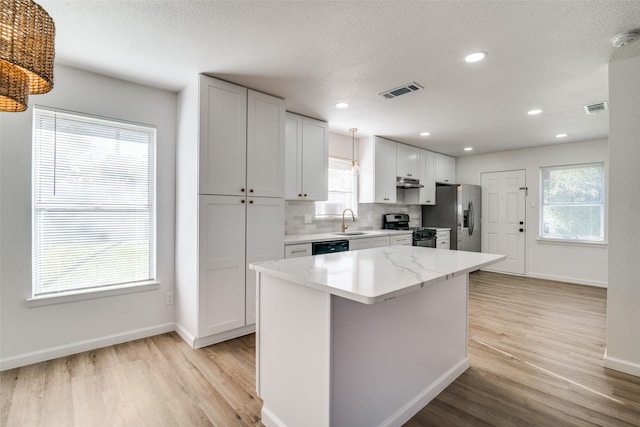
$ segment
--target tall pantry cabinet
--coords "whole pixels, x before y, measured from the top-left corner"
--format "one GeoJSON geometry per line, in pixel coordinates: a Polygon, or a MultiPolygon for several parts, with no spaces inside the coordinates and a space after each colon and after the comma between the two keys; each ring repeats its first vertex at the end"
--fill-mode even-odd
{"type": "Polygon", "coordinates": [[[180,93],[178,99],[179,121],[177,161],[176,262],[176,305],[177,331],[194,349],[255,331],[255,273],[247,268],[250,263],[284,257],[284,177],[285,115],[284,100],[206,76],[201,76],[180,93]]]}

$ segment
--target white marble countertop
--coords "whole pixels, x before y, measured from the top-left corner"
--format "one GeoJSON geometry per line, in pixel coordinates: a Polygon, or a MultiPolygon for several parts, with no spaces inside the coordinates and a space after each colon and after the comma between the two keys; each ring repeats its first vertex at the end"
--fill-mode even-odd
{"type": "MultiPolygon", "coordinates": [[[[299,244],[323,241],[340,240],[348,240],[393,235],[412,234],[412,230],[386,230],[366,230],[360,231],[365,234],[349,235],[343,235],[338,232],[297,235],[286,235],[284,241],[285,245],[299,244]]],[[[354,230],[352,231],[359,232],[358,230],[354,230]]]]}
{"type": "Polygon", "coordinates": [[[375,304],[418,289],[482,268],[505,259],[502,255],[440,249],[402,245],[377,248],[263,262],[249,265],[253,270],[355,301],[367,304],[375,304]]]}

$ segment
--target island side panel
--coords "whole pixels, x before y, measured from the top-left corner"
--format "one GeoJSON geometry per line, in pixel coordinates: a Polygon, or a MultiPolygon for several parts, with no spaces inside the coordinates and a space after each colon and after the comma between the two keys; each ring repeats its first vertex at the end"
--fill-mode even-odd
{"type": "Polygon", "coordinates": [[[387,425],[400,426],[430,401],[468,368],[467,347],[467,321],[468,275],[463,275],[374,305],[366,305],[333,296],[332,339],[332,425],[356,427],[387,425]]]}
{"type": "Polygon", "coordinates": [[[263,400],[262,423],[268,427],[301,426],[330,426],[330,349],[331,299],[330,294],[316,290],[262,273],[258,273],[257,278],[258,315],[257,324],[257,382],[258,394],[263,400]]]}

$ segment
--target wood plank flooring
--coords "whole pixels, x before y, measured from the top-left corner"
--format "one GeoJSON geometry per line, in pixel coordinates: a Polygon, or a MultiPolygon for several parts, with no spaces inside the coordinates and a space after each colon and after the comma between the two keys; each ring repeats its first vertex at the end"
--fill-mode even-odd
{"type": "MultiPolygon", "coordinates": [[[[477,271],[471,277],[470,291],[469,352],[472,367],[407,423],[405,427],[438,426],[640,426],[640,378],[602,368],[605,339],[606,290],[602,289],[477,271]]],[[[251,335],[198,350],[191,350],[174,332],[7,371],[0,373],[0,426],[259,426],[261,402],[255,392],[255,337],[251,335]]]]}

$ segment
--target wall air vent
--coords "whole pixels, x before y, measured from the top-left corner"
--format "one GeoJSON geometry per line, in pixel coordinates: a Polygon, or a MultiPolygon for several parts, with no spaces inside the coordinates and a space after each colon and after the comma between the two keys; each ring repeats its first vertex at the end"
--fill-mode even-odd
{"type": "Polygon", "coordinates": [[[378,95],[380,95],[387,99],[392,99],[405,94],[417,91],[424,88],[423,86],[415,82],[413,82],[403,86],[390,90],[383,92],[378,95]]]}
{"type": "Polygon", "coordinates": [[[600,111],[605,111],[609,108],[608,107],[606,102],[603,102],[599,103],[586,105],[585,104],[584,109],[587,115],[593,114],[596,114],[602,112],[600,111]]]}

